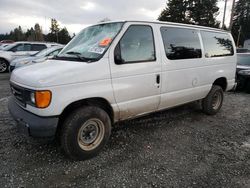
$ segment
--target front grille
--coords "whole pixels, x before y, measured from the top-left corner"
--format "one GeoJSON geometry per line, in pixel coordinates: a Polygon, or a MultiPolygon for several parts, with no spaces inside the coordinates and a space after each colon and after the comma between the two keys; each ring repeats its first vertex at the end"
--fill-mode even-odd
{"type": "Polygon", "coordinates": [[[13,84],[11,84],[10,87],[11,87],[11,91],[17,102],[21,105],[25,107],[26,105],[25,96],[25,92],[24,88],[23,88],[19,86],[17,86],[13,84]]]}

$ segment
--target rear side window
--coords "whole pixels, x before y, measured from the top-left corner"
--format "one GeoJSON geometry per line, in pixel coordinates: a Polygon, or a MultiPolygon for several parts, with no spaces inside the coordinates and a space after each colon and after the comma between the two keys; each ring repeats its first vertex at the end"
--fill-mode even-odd
{"type": "Polygon", "coordinates": [[[133,25],[128,28],[126,32],[120,41],[118,45],[119,45],[121,56],[122,59],[125,63],[140,62],[154,61],[156,59],[155,54],[154,40],[152,28],[150,26],[142,25],[133,25]]]}
{"type": "Polygon", "coordinates": [[[40,44],[32,44],[32,51],[40,51],[47,48],[46,45],[40,44]]]}
{"type": "Polygon", "coordinates": [[[204,46],[205,53],[205,57],[209,58],[212,57],[230,56],[234,55],[234,50],[231,38],[230,38],[229,34],[224,33],[220,33],[205,31],[201,31],[201,34],[204,46]]]}
{"type": "Polygon", "coordinates": [[[161,33],[164,45],[166,55],[168,59],[173,60],[187,59],[200,58],[202,57],[201,48],[201,46],[198,34],[196,30],[179,28],[165,27],[161,27],[161,33]]]}

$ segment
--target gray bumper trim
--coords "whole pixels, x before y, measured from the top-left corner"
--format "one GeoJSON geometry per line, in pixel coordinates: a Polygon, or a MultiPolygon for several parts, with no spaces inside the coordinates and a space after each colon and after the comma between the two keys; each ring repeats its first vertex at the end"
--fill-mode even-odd
{"type": "Polygon", "coordinates": [[[9,111],[12,116],[17,123],[18,129],[20,132],[30,135],[28,136],[39,137],[53,137],[55,136],[59,118],[57,117],[41,117],[31,113],[25,110],[18,105],[15,101],[14,97],[10,97],[8,105],[9,111]]]}

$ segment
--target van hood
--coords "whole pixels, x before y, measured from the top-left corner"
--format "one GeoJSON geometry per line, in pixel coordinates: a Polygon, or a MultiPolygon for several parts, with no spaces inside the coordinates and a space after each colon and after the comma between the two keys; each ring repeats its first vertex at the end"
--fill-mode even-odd
{"type": "Polygon", "coordinates": [[[85,82],[105,79],[109,79],[110,77],[109,69],[108,58],[103,58],[96,62],[89,63],[83,62],[70,61],[54,60],[48,60],[43,63],[40,63],[29,66],[22,67],[17,69],[12,72],[10,81],[23,86],[27,86],[35,89],[38,88],[45,88],[62,85],[69,84],[73,84],[85,82]]]}

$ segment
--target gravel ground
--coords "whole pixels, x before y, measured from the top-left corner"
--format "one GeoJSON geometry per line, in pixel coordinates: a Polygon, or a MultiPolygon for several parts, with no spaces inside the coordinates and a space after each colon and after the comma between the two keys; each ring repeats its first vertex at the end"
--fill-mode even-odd
{"type": "Polygon", "coordinates": [[[207,116],[202,113],[197,104],[190,104],[170,110],[153,114],[142,118],[121,123],[113,130],[111,138],[105,149],[96,157],[86,161],[77,162],[66,159],[56,142],[46,143],[21,136],[17,132],[15,124],[8,112],[7,107],[8,97],[10,93],[8,84],[9,74],[0,74],[0,183],[1,187],[214,187],[250,187],[250,95],[243,93],[226,93],[224,105],[220,113],[215,116],[207,116]]]}

